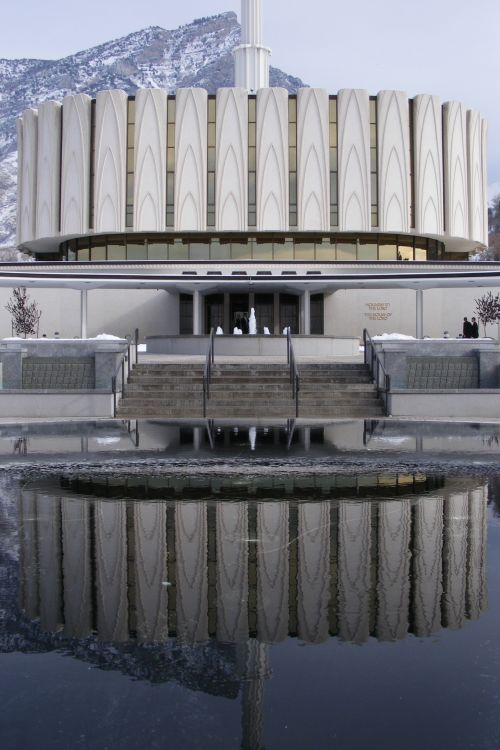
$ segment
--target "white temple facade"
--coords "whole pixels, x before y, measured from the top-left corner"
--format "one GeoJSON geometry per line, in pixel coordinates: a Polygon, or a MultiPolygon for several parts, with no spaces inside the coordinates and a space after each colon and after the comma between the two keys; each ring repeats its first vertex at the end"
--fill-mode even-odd
{"type": "MultiPolygon", "coordinates": [[[[458,281],[468,254],[487,245],[486,121],[461,102],[442,102],[430,93],[410,97],[405,91],[346,89],[331,93],[323,89],[303,88],[295,93],[269,86],[269,51],[263,43],[262,0],[242,0],[242,42],[235,52],[235,86],[209,95],[204,89],[179,89],[174,95],[159,89],[99,92],[95,99],[81,93],[28,110],[19,118],[18,245],[38,260],[54,263],[60,283],[53,282],[53,266],[46,271],[44,284],[70,290],[83,290],[77,272],[93,275],[87,289],[118,288],[118,270],[124,273],[143,332],[150,335],[204,334],[217,327],[232,331],[236,314],[255,308],[260,333],[266,328],[278,335],[285,325],[300,334],[360,335],[366,323],[374,334],[395,326],[402,332],[414,333],[414,294],[416,287],[426,288],[427,334],[440,335],[457,321],[469,311],[475,293],[459,292],[465,308],[457,307],[458,292],[448,290],[444,304],[441,289],[451,284],[470,289],[471,280],[458,281]]],[[[90,307],[103,326],[114,321],[116,334],[130,333],[125,311],[130,307],[117,292],[115,312],[110,318],[96,291],[90,307]]],[[[34,278],[32,288],[43,285],[34,278]]]]}

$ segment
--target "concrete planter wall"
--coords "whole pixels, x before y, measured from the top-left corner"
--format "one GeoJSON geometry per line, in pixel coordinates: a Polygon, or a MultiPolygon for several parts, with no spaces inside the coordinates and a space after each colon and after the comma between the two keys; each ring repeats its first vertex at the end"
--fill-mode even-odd
{"type": "MultiPolygon", "coordinates": [[[[215,356],[279,356],[286,357],[286,336],[261,336],[257,335],[227,336],[215,336],[215,356]]],[[[342,338],[323,336],[293,336],[293,345],[296,356],[355,356],[359,354],[359,339],[355,337],[349,338],[342,338]]],[[[147,354],[190,355],[206,355],[208,348],[209,336],[160,336],[146,338],[147,354]]]]}

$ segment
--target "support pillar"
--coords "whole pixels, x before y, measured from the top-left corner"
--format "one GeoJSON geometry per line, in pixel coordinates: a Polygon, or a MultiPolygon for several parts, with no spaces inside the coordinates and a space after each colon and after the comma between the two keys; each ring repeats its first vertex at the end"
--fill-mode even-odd
{"type": "Polygon", "coordinates": [[[223,326],[224,334],[228,335],[232,333],[232,322],[230,318],[230,294],[226,292],[224,294],[224,319],[223,326]]]}
{"type": "Polygon", "coordinates": [[[310,304],[310,291],[306,290],[303,294],[301,299],[302,305],[302,313],[301,317],[302,327],[302,331],[303,335],[310,335],[311,331],[310,304]]]}
{"type": "Polygon", "coordinates": [[[86,340],[87,336],[87,329],[88,309],[87,290],[81,290],[81,338],[86,340]]]}
{"type": "Polygon", "coordinates": [[[417,289],[416,292],[416,339],[423,339],[423,289],[417,289]]]}
{"type": "Polygon", "coordinates": [[[280,328],[280,296],[279,292],[275,292],[274,295],[274,332],[273,330],[274,335],[280,335],[282,332],[280,328]]]}
{"type": "Polygon", "coordinates": [[[193,293],[193,335],[202,335],[201,322],[201,294],[197,289],[193,293]]]}

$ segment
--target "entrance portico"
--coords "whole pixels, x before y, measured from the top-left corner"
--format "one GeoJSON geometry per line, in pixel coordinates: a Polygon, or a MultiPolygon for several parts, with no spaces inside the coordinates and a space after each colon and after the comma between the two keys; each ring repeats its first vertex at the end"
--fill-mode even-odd
{"type": "MultiPolygon", "coordinates": [[[[413,331],[407,331],[421,338],[427,332],[423,325],[427,290],[496,288],[500,286],[500,263],[453,262],[379,263],[333,263],[315,264],[313,272],[306,267],[294,271],[287,263],[219,263],[215,273],[213,263],[128,262],[112,263],[82,263],[39,262],[35,264],[2,264],[0,268],[0,287],[11,288],[78,290],[82,294],[78,306],[81,319],[79,333],[83,338],[89,330],[86,316],[106,309],[107,295],[89,297],[88,291],[104,290],[136,290],[165,291],[171,295],[170,310],[177,308],[178,314],[168,321],[156,317],[145,335],[188,335],[203,336],[213,327],[221,326],[225,334],[231,334],[237,318],[249,314],[252,307],[256,310],[258,333],[263,334],[266,327],[272,335],[281,335],[284,328],[290,326],[294,335],[316,335],[332,334],[327,303],[333,293],[344,290],[411,290],[415,293],[405,301],[405,311],[412,308],[413,331]]],[[[340,324],[338,335],[361,335],[363,329],[343,331],[340,324]]],[[[390,324],[391,331],[400,331],[397,318],[393,317],[390,324]]],[[[136,326],[131,318],[130,330],[136,326]]],[[[342,316],[343,312],[340,307],[336,314],[342,316]]]]}

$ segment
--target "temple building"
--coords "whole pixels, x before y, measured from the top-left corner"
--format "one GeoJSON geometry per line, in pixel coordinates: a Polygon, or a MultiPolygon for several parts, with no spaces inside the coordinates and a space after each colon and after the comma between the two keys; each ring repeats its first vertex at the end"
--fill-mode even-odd
{"type": "Polygon", "coordinates": [[[286,325],[296,334],[359,336],[366,325],[373,334],[389,329],[414,334],[417,312],[417,335],[458,334],[462,315],[471,313],[475,287],[497,284],[486,265],[464,264],[471,252],[487,245],[486,123],[479,113],[456,101],[444,103],[430,93],[409,98],[404,91],[344,89],[330,95],[325,89],[301,88],[295,96],[280,88],[269,88],[269,51],[263,43],[262,0],[242,0],[242,39],[235,53],[235,86],[210,95],[203,89],[179,89],[174,96],[160,89],[139,89],[133,97],[120,90],[99,92],[94,100],[82,93],[65,97],[62,103],[49,100],[19,117],[18,245],[43,263],[2,275],[2,284],[45,288],[46,325],[69,335],[104,331],[123,335],[139,324],[144,335],[206,334],[216,326],[231,334],[237,321],[255,307],[258,333],[280,334],[286,325]],[[57,301],[47,287],[59,287],[57,301]]]}

